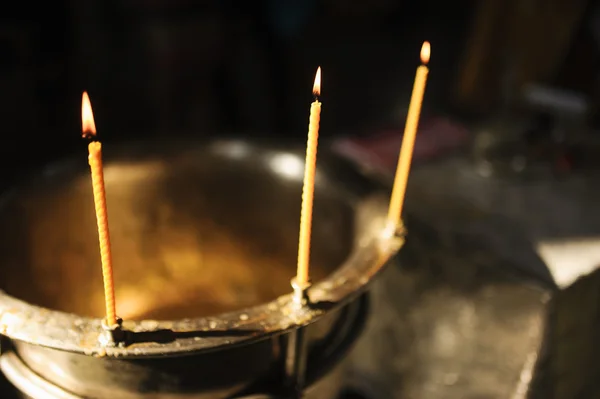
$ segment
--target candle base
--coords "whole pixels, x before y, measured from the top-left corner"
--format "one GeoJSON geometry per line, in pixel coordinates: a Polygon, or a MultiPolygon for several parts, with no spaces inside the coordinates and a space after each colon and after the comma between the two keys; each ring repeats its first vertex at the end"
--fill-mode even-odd
{"type": "Polygon", "coordinates": [[[407,231],[402,221],[399,222],[387,221],[382,234],[384,239],[389,239],[396,238],[405,239],[407,231]]]}
{"type": "MultiPolygon", "coordinates": [[[[304,388],[306,380],[306,368],[308,352],[306,333],[305,328],[300,327],[292,331],[289,336],[288,341],[285,365],[287,384],[291,398],[301,398],[304,388]]],[[[291,280],[291,285],[293,289],[292,300],[292,305],[294,309],[300,312],[310,305],[310,299],[308,295],[308,290],[311,285],[310,281],[303,284],[298,282],[297,276],[291,280]]]]}
{"type": "Polygon", "coordinates": [[[310,281],[303,284],[299,283],[295,276],[291,281],[291,285],[293,289],[293,293],[292,300],[295,307],[300,308],[307,307],[310,303],[310,299],[308,295],[308,291],[311,286],[312,285],[310,281]]]}
{"type": "Polygon", "coordinates": [[[111,347],[124,346],[126,343],[126,336],[125,332],[122,328],[122,319],[117,317],[117,323],[113,325],[109,326],[106,321],[106,319],[102,319],[102,327],[103,331],[100,336],[99,340],[102,346],[107,347],[111,347]]]}

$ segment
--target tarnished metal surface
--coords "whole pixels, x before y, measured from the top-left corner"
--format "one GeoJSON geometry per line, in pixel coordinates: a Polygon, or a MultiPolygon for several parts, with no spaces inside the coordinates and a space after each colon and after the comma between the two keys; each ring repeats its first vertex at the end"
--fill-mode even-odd
{"type": "Polygon", "coordinates": [[[437,235],[432,227],[423,226],[418,220],[407,220],[410,233],[398,263],[384,272],[383,277],[375,282],[372,292],[374,318],[351,356],[352,368],[350,382],[375,397],[384,399],[419,398],[462,399],[466,398],[523,399],[527,396],[547,332],[550,293],[523,277],[509,274],[519,270],[507,264],[507,270],[498,270],[498,259],[490,251],[487,256],[477,250],[477,242],[474,237],[471,247],[468,242],[437,243],[435,249],[427,250],[437,235]]]}
{"type": "MultiPolygon", "coordinates": [[[[362,332],[368,311],[368,304],[367,295],[363,295],[352,309],[336,327],[337,334],[334,339],[322,344],[320,348],[316,348],[309,359],[309,363],[307,379],[308,385],[304,392],[304,398],[311,399],[336,398],[345,382],[347,363],[340,361],[346,356],[348,351],[362,332]]],[[[0,367],[26,399],[80,399],[89,395],[76,395],[36,374],[14,351],[9,351],[0,358],[0,367]]],[[[182,373],[192,372],[197,376],[197,380],[205,385],[207,380],[213,380],[215,372],[221,374],[217,379],[223,380],[223,375],[227,375],[239,367],[247,367],[250,362],[245,362],[240,366],[233,364],[217,364],[209,356],[204,363],[195,359],[192,369],[184,358],[180,360],[182,373]]],[[[278,393],[268,390],[275,386],[263,383],[241,392],[236,392],[235,399],[244,399],[275,398],[278,393]]],[[[225,395],[216,395],[214,391],[203,394],[181,392],[177,394],[162,394],[160,398],[210,398],[221,397],[225,395]]],[[[123,397],[113,389],[106,393],[104,397],[123,397]]],[[[127,362],[127,360],[111,359],[106,365],[114,367],[114,362],[127,362]]],[[[143,398],[148,397],[146,392],[140,392],[134,397],[143,398]]],[[[92,393],[87,379],[87,392],[95,397],[99,392],[92,393]]],[[[132,367],[143,367],[143,362],[131,363],[132,367]]],[[[140,370],[139,377],[148,377],[148,373],[140,370]]],[[[64,364],[61,360],[50,363],[54,366],[64,364]]],[[[92,363],[92,370],[98,373],[98,367],[92,363]]],[[[67,381],[59,380],[65,385],[73,385],[67,381]]],[[[76,358],[69,354],[68,360],[72,361],[76,358]]]]}
{"type": "Polygon", "coordinates": [[[100,339],[102,331],[100,318],[103,304],[93,206],[85,159],[47,168],[45,175],[6,196],[0,214],[1,253],[5,263],[0,285],[7,294],[0,294],[0,332],[13,340],[18,354],[34,371],[50,381],[81,395],[135,397],[140,391],[174,395],[181,390],[199,392],[206,389],[223,394],[236,392],[276,371],[284,348],[280,334],[305,325],[310,348],[314,349],[338,335],[335,328],[370,281],[402,243],[402,239],[382,235],[387,207],[387,193],[347,162],[323,152],[317,172],[312,256],[313,284],[309,292],[311,306],[299,309],[292,305],[289,284],[294,274],[303,165],[302,149],[265,146],[232,139],[205,143],[173,140],[168,144],[155,142],[122,147],[106,146],[106,186],[114,253],[117,312],[124,320],[127,345],[106,348],[100,339]],[[196,376],[199,367],[211,376],[198,383],[196,376]],[[217,363],[227,369],[210,368],[217,363]],[[176,356],[171,360],[155,357],[176,356]]]}
{"type": "Polygon", "coordinates": [[[389,268],[373,287],[373,320],[353,355],[354,372],[349,380],[382,398],[533,398],[537,399],[600,398],[598,366],[600,322],[598,317],[600,278],[598,268],[591,268],[593,251],[581,249],[584,243],[600,242],[600,215],[596,210],[600,195],[596,175],[577,174],[560,179],[549,176],[534,179],[482,178],[466,159],[452,159],[416,168],[411,178],[407,202],[407,242],[399,256],[399,267],[389,268]],[[539,242],[547,242],[548,247],[556,242],[557,259],[544,259],[537,253],[539,242]],[[567,243],[579,244],[580,250],[576,257],[559,249],[567,243]],[[561,268],[569,268],[568,284],[558,278],[564,274],[561,268]]]}
{"type": "MultiPolygon", "coordinates": [[[[294,274],[297,221],[302,164],[299,151],[259,149],[242,142],[223,142],[210,145],[184,143],[168,148],[161,142],[146,150],[107,150],[106,182],[114,251],[118,309],[127,330],[138,332],[166,329],[191,335],[195,330],[201,339],[179,338],[176,344],[144,344],[144,354],[164,354],[175,348],[203,349],[243,341],[301,324],[322,313],[328,302],[337,303],[361,289],[398,246],[379,235],[386,209],[386,196],[373,196],[374,186],[341,161],[329,161],[323,156],[317,179],[312,255],[315,283],[309,295],[317,305],[311,312],[301,315],[291,313],[287,307],[289,297],[277,297],[289,291],[289,281],[294,274]],[[147,315],[172,321],[136,321],[147,315]],[[344,182],[349,179],[351,185],[362,187],[363,192],[352,192],[344,182]],[[218,337],[225,331],[238,330],[235,337],[218,337]],[[226,317],[213,317],[224,311],[229,311],[226,317]],[[328,278],[323,277],[340,265],[328,278]]],[[[0,300],[0,324],[5,334],[19,340],[64,349],[93,353],[103,352],[97,341],[100,320],[75,316],[65,312],[75,312],[84,316],[101,316],[102,294],[90,189],[83,162],[79,162],[80,168],[73,170],[70,165],[47,171],[47,177],[8,199],[0,218],[4,239],[0,249],[6,260],[2,284],[8,293],[31,303],[64,311],[58,312],[33,307],[5,295],[0,300]]],[[[114,348],[113,355],[139,354],[131,348],[114,348]]]]}

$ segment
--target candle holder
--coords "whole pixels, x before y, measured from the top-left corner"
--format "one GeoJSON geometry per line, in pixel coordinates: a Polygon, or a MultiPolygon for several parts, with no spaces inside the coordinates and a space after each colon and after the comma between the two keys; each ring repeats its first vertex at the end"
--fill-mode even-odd
{"type": "Polygon", "coordinates": [[[0,254],[4,261],[0,276],[0,336],[8,339],[0,358],[0,368],[26,398],[212,398],[301,393],[307,398],[332,399],[338,392],[344,357],[360,334],[368,313],[368,284],[402,245],[402,237],[381,235],[385,227],[389,193],[350,163],[323,149],[317,169],[311,259],[312,286],[290,288],[290,278],[295,275],[301,188],[305,148],[234,139],[194,141],[169,138],[169,143],[154,141],[105,147],[105,180],[112,240],[117,312],[123,319],[117,328],[103,328],[103,294],[92,196],[86,162],[79,158],[48,167],[44,173],[8,193],[0,206],[0,254]]]}
{"type": "Polygon", "coordinates": [[[118,345],[127,345],[127,340],[126,333],[122,327],[122,319],[117,317],[117,322],[115,325],[109,326],[106,321],[106,319],[102,319],[102,324],[103,334],[99,338],[101,344],[107,347],[114,347],[118,345]]]}

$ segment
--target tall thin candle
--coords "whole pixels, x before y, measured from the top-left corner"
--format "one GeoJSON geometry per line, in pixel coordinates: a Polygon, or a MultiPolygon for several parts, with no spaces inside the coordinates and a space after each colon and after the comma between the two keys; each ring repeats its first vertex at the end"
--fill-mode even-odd
{"type": "Polygon", "coordinates": [[[96,129],[91,104],[87,92],[84,92],[82,98],[82,134],[84,138],[92,139],[88,146],[88,150],[89,154],[88,159],[91,173],[93,193],[98,230],[104,289],[106,313],[106,325],[111,328],[117,326],[117,320],[114,287],[111,248],[105,191],[101,143],[96,140],[96,129]]]}
{"type": "Polygon", "coordinates": [[[321,107],[321,103],[319,99],[321,88],[321,67],[317,69],[313,87],[313,93],[315,97],[315,101],[311,104],[309,123],[306,155],[302,199],[300,225],[297,272],[295,283],[301,287],[305,287],[310,283],[309,274],[309,267],[313,205],[314,193],[314,182],[316,166],[317,147],[318,141],[321,107]]]}
{"type": "Polygon", "coordinates": [[[422,46],[420,55],[422,64],[417,69],[409,108],[407,116],[403,139],[398,161],[388,213],[388,227],[396,229],[403,227],[401,217],[408,177],[411,165],[414,146],[421,110],[423,98],[429,71],[427,65],[430,58],[430,44],[426,41],[422,46]]]}

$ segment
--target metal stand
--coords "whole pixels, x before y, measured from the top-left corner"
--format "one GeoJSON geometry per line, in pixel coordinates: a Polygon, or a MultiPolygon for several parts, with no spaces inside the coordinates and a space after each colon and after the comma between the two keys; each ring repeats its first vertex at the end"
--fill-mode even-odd
{"type": "MultiPolygon", "coordinates": [[[[306,368],[308,351],[305,328],[298,328],[291,332],[288,338],[285,362],[285,373],[291,395],[294,398],[301,398],[306,382],[306,368]]],[[[304,285],[300,285],[295,278],[291,282],[293,290],[293,306],[296,311],[301,311],[311,305],[308,295],[308,290],[311,286],[310,282],[304,285]]]]}

